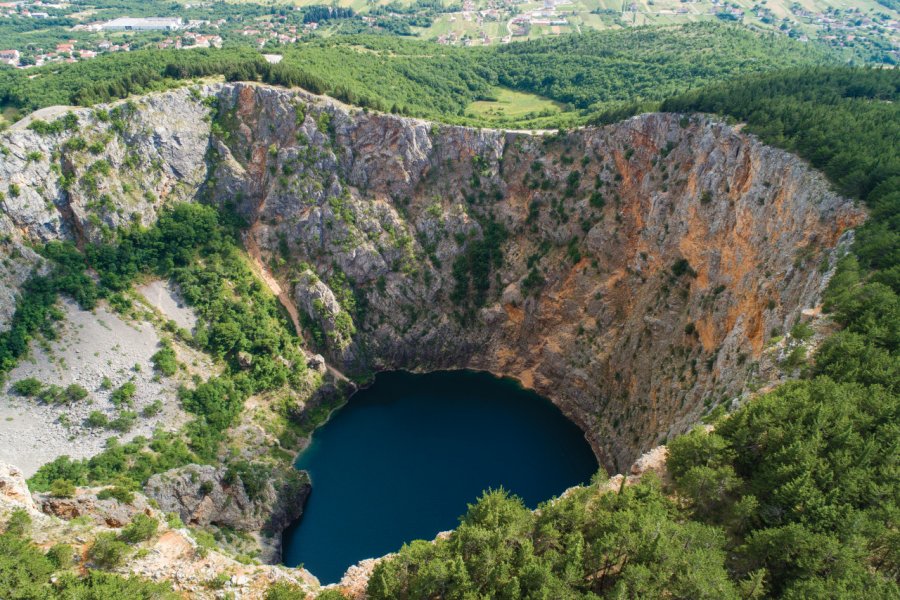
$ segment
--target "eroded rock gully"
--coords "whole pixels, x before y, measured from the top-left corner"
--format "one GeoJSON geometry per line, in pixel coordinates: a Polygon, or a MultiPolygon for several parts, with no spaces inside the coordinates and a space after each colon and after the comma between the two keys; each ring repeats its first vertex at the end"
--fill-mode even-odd
{"type": "Polygon", "coordinates": [[[249,233],[263,262],[298,307],[309,339],[345,372],[363,374],[382,369],[476,368],[511,376],[551,399],[583,427],[606,468],[614,473],[665,438],[688,428],[711,406],[742,393],[753,382],[755,365],[770,335],[793,326],[802,309],[816,303],[842,234],[862,221],[864,214],[798,159],[707,117],[649,113],[609,126],[545,136],[457,127],[355,110],[302,92],[248,84],[230,84],[154,95],[131,106],[121,135],[81,110],[81,137],[111,136],[104,152],[92,157],[64,145],[75,131],[45,138],[27,130],[8,133],[4,144],[14,151],[0,161],[0,186],[18,182],[18,197],[6,194],[0,225],[9,233],[7,250],[20,238],[93,237],[130,217],[149,222],[164,202],[202,199],[235,207],[250,223],[249,233]],[[113,167],[91,194],[63,189],[51,162],[60,160],[70,172],[81,173],[100,157],[113,167]],[[27,159],[25,149],[44,148],[41,160],[27,159]],[[91,198],[106,193],[103,205],[91,198]]]}

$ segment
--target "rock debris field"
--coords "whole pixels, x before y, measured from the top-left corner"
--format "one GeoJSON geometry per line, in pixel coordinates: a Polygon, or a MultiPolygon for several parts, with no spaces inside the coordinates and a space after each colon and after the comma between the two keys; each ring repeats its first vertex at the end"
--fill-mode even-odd
{"type": "MultiPolygon", "coordinates": [[[[26,476],[31,476],[43,464],[63,454],[76,458],[89,457],[100,452],[110,436],[126,441],[139,435],[150,436],[159,424],[168,429],[177,428],[187,418],[178,405],[177,392],[184,371],[170,378],[155,375],[151,358],[160,348],[161,337],[149,321],[127,321],[101,303],[92,312],[83,310],[70,299],[63,298],[59,305],[66,317],[57,326],[58,338],[52,341],[33,342],[30,353],[9,375],[0,395],[0,461],[18,465],[26,476]],[[66,386],[79,383],[89,393],[85,399],[65,404],[53,404],[15,394],[9,389],[17,382],[32,376],[45,385],[66,386]],[[130,409],[138,415],[131,430],[125,433],[104,427],[91,427],[84,422],[92,411],[100,411],[112,421],[119,414],[111,399],[115,390],[129,381],[134,383],[135,391],[130,409]],[[163,404],[159,413],[152,416],[143,415],[142,410],[157,400],[163,404]]],[[[168,319],[176,320],[180,325],[193,323],[194,315],[179,305],[164,282],[152,282],[146,286],[148,299],[168,319]]],[[[189,361],[207,371],[210,365],[197,364],[198,354],[176,346],[181,361],[189,361]]]]}

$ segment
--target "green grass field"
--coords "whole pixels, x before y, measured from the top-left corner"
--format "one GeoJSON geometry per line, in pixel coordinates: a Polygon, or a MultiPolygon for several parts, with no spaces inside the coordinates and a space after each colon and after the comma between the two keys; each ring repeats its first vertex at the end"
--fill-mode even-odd
{"type": "Polygon", "coordinates": [[[564,105],[534,94],[520,92],[497,86],[494,90],[497,101],[474,101],[466,108],[466,113],[473,116],[491,121],[502,121],[557,114],[565,110],[564,105]]]}

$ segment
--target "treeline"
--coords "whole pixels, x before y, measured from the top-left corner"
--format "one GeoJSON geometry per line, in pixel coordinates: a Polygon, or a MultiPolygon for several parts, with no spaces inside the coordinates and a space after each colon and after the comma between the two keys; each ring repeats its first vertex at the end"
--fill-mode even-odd
{"type": "Polygon", "coordinates": [[[447,47],[431,43],[388,36],[361,35],[334,37],[283,48],[283,62],[318,77],[323,81],[325,93],[350,103],[382,111],[425,117],[448,118],[461,116],[470,102],[478,98],[490,96],[495,80],[491,71],[480,64],[467,49],[447,47]]]}
{"type": "MultiPolygon", "coordinates": [[[[545,96],[570,106],[574,111],[541,123],[546,127],[554,122],[576,124],[601,111],[621,111],[624,104],[653,101],[727,77],[774,70],[785,66],[829,64],[835,59],[819,49],[778,36],[763,36],[743,29],[707,22],[674,28],[643,28],[562,36],[487,48],[456,48],[386,35],[339,35],[277,48],[285,58],[275,66],[265,62],[254,48],[145,51],[110,55],[72,65],[0,71],[0,106],[29,110],[55,104],[87,105],[176,85],[181,80],[217,74],[229,80],[253,80],[282,85],[298,85],[363,107],[453,122],[478,123],[477,119],[466,116],[466,108],[475,100],[492,99],[497,85],[545,96]]],[[[334,14],[334,7],[309,7],[310,14],[334,14]]],[[[381,15],[389,28],[395,26],[390,15],[381,15]]],[[[408,29],[408,18],[397,25],[408,29]]]]}
{"type": "Polygon", "coordinates": [[[184,81],[211,76],[222,76],[228,81],[258,81],[277,85],[302,87],[314,93],[323,93],[329,89],[325,80],[297,66],[286,63],[270,64],[255,50],[243,47],[236,47],[223,50],[209,49],[175,50],[145,50],[104,56],[93,60],[76,63],[61,69],[57,67],[40,68],[27,71],[8,69],[0,69],[0,106],[15,108],[25,112],[52,105],[74,105],[89,106],[112,101],[132,95],[168,89],[182,85],[184,81]]]}
{"type": "Polygon", "coordinates": [[[303,8],[303,23],[323,22],[334,19],[342,19],[354,17],[356,13],[350,8],[344,8],[336,6],[316,5],[303,8]]]}
{"type": "Polygon", "coordinates": [[[180,85],[179,79],[221,74],[226,70],[247,63],[265,62],[259,53],[248,48],[173,50],[146,50],[105,55],[94,59],[63,66],[55,65],[26,70],[0,69],[0,106],[29,111],[51,105],[91,105],[180,85]]]}

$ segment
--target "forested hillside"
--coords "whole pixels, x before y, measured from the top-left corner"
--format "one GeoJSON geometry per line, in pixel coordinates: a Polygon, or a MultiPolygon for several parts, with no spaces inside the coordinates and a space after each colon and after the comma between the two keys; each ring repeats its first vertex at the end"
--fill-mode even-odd
{"type": "Polygon", "coordinates": [[[100,57],[89,62],[25,70],[0,70],[0,107],[28,111],[51,105],[88,105],[176,85],[181,80],[218,74],[229,80],[256,80],[283,85],[298,85],[363,107],[454,122],[479,124],[478,118],[466,112],[471,101],[493,98],[495,85],[540,95],[567,105],[569,112],[549,119],[527,118],[518,123],[545,126],[558,123],[580,124],[591,112],[618,107],[624,103],[652,101],[734,75],[758,73],[790,66],[829,64],[837,60],[821,50],[782,37],[756,34],[740,28],[708,23],[674,28],[641,28],[626,32],[594,32],[492,48],[457,48],[388,36],[335,36],[281,48],[284,58],[277,66],[267,63],[257,51],[247,48],[180,51],[144,51],[100,57]]]}

